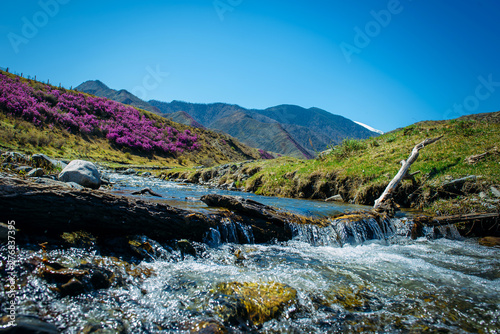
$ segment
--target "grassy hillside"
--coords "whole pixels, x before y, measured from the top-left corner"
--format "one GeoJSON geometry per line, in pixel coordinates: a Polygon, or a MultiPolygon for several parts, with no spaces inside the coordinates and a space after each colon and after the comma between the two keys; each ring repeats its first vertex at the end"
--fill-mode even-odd
{"type": "Polygon", "coordinates": [[[31,80],[24,79],[8,73],[0,72],[0,147],[4,150],[17,150],[29,153],[45,153],[51,156],[68,159],[83,158],[113,164],[181,165],[188,166],[204,164],[208,166],[225,162],[259,158],[260,154],[256,149],[252,149],[225,135],[176,123],[146,111],[138,109],[105,99],[78,92],[55,87],[31,80]]]}
{"type": "MultiPolygon", "coordinates": [[[[427,138],[432,138],[444,135],[442,139],[422,150],[419,157],[412,167],[410,172],[421,171],[415,177],[415,182],[408,180],[402,183],[396,196],[396,201],[403,206],[443,213],[450,213],[499,210],[498,203],[493,200],[485,201],[478,197],[481,192],[490,197],[490,187],[495,185],[500,191],[500,133],[499,112],[449,121],[421,122],[378,137],[364,140],[347,140],[320,158],[312,160],[302,160],[290,158],[284,158],[247,164],[243,169],[224,177],[223,182],[227,183],[236,181],[238,186],[259,194],[289,197],[324,199],[339,193],[346,201],[363,204],[372,205],[399,169],[401,160],[407,159],[414,146],[427,138]],[[445,186],[448,181],[472,175],[477,176],[477,181],[468,181],[459,189],[450,189],[445,186]],[[468,156],[489,152],[484,158],[474,164],[469,164],[465,160],[468,156]],[[239,174],[252,175],[247,179],[241,178],[239,174]]],[[[188,172],[184,171],[183,178],[191,179],[194,171],[188,172]]],[[[201,171],[201,176],[209,171],[201,171]]]]}

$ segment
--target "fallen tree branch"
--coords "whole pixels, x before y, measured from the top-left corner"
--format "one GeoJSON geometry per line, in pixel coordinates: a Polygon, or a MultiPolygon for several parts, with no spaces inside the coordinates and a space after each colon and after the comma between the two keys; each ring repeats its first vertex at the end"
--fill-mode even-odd
{"type": "Polygon", "coordinates": [[[145,188],[138,191],[133,192],[130,194],[135,195],[142,195],[146,193],[148,193],[153,196],[158,197],[163,197],[163,196],[153,191],[149,188],[145,188]]]}
{"type": "Polygon", "coordinates": [[[427,139],[420,143],[415,146],[412,151],[409,157],[406,161],[402,161],[402,166],[399,171],[386,188],[380,197],[376,200],[374,205],[374,209],[380,209],[385,202],[392,197],[392,195],[396,189],[399,184],[407,174],[412,164],[415,162],[419,155],[419,151],[426,146],[431,144],[437,141],[444,136],[440,136],[432,139],[427,139]]]}
{"type": "Polygon", "coordinates": [[[498,148],[495,146],[492,150],[479,154],[470,156],[464,159],[465,162],[469,164],[474,164],[478,162],[487,156],[491,154],[498,154],[498,148]]]}

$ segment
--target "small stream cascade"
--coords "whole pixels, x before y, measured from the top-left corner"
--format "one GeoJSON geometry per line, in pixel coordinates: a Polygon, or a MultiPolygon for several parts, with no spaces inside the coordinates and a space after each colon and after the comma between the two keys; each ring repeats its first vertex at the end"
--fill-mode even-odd
{"type": "MultiPolygon", "coordinates": [[[[110,238],[97,244],[85,235],[74,235],[92,243],[60,247],[50,242],[46,244],[17,244],[13,276],[5,275],[11,249],[5,244],[0,246],[0,302],[0,318],[5,319],[11,314],[9,290],[16,295],[15,313],[19,333],[36,325],[55,328],[51,333],[199,333],[420,333],[499,333],[500,305],[500,248],[485,246],[470,238],[462,239],[454,226],[419,227],[416,240],[413,216],[389,218],[352,213],[371,209],[347,205],[340,207],[325,202],[265,197],[244,193],[249,198],[267,205],[307,216],[321,217],[322,225],[294,224],[288,222],[283,227],[288,241],[259,243],[259,229],[230,218],[222,218],[205,233],[204,244],[182,239],[163,244],[147,236],[132,236],[126,239],[110,238]]],[[[124,183],[115,191],[126,195],[145,186],[163,195],[163,199],[140,197],[207,214],[212,213],[203,202],[191,200],[205,194],[223,191],[133,176],[119,175],[112,180],[124,183]]]]}
{"type": "Polygon", "coordinates": [[[225,243],[248,244],[254,244],[254,238],[252,230],[250,226],[235,222],[228,218],[226,218],[221,221],[221,225],[220,225],[215,228],[211,228],[205,237],[204,242],[210,247],[217,247],[225,243]]]}
{"type": "MultiPolygon", "coordinates": [[[[307,224],[287,224],[291,231],[293,240],[306,243],[312,246],[319,246],[342,247],[346,245],[361,245],[365,242],[371,240],[381,240],[389,244],[392,239],[399,238],[410,238],[413,225],[413,221],[409,217],[397,218],[388,218],[379,220],[369,217],[365,217],[358,220],[340,219],[328,219],[329,224],[326,226],[322,226],[307,224]]],[[[211,228],[205,237],[204,242],[210,247],[218,247],[225,243],[246,244],[253,244],[255,239],[252,231],[252,227],[226,218],[215,228],[211,228]]],[[[429,239],[446,238],[454,240],[461,240],[462,238],[454,225],[430,227],[424,227],[423,231],[423,235],[429,239]]]]}
{"type": "Polygon", "coordinates": [[[382,225],[373,218],[366,218],[358,221],[350,221],[346,219],[329,219],[329,225],[325,227],[310,225],[291,224],[294,240],[305,242],[314,246],[326,246],[341,247],[346,244],[354,245],[358,245],[368,240],[378,239],[379,240],[386,240],[396,234],[398,230],[396,223],[401,221],[394,222],[393,219],[383,220],[382,225]]]}

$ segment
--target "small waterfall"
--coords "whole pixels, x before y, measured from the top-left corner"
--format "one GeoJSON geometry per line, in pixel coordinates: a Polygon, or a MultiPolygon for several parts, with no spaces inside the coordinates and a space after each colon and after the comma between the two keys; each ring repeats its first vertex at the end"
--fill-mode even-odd
{"type": "Polygon", "coordinates": [[[215,248],[221,245],[222,244],[222,240],[221,235],[218,229],[210,228],[206,235],[204,239],[204,242],[210,247],[215,248]]]}
{"type": "Polygon", "coordinates": [[[357,245],[361,244],[368,240],[388,240],[397,236],[410,236],[412,222],[404,218],[402,219],[395,218],[378,221],[375,218],[367,217],[356,221],[351,221],[347,219],[330,219],[328,226],[323,227],[312,225],[290,224],[294,239],[308,243],[315,246],[330,246],[341,247],[346,244],[357,245]]]}
{"type": "MultiPolygon", "coordinates": [[[[346,244],[355,245],[363,244],[366,240],[384,240],[388,242],[395,238],[407,238],[412,237],[412,230],[414,223],[411,218],[397,218],[383,219],[379,221],[374,218],[367,217],[356,221],[351,221],[347,219],[330,219],[328,226],[323,227],[314,225],[290,224],[293,237],[296,240],[308,243],[314,246],[330,246],[341,247],[346,244]]],[[[454,224],[445,226],[429,227],[423,227],[423,233],[419,235],[430,239],[445,238],[455,240],[463,239],[454,224]]]]}
{"type": "Polygon", "coordinates": [[[224,218],[221,222],[221,224],[215,228],[210,228],[205,237],[203,241],[211,247],[217,247],[224,243],[230,243],[253,244],[254,242],[254,238],[252,230],[250,226],[242,224],[238,222],[234,222],[228,218],[224,218]]]}

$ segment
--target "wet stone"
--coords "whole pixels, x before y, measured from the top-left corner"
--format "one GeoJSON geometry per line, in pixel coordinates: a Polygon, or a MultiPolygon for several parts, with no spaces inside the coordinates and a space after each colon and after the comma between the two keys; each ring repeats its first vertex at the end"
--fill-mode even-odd
{"type": "Polygon", "coordinates": [[[139,173],[135,170],[130,168],[124,171],[123,172],[124,175],[136,175],[139,173]]]}
{"type": "Polygon", "coordinates": [[[218,310],[223,318],[232,323],[247,322],[253,325],[259,325],[276,318],[280,317],[286,309],[296,303],[297,291],[294,289],[284,284],[275,282],[261,283],[249,283],[232,282],[218,284],[216,291],[222,295],[217,299],[218,303],[218,310]]]}
{"type": "Polygon", "coordinates": [[[487,237],[484,237],[478,240],[478,243],[481,245],[489,247],[495,247],[500,248],[500,237],[496,237],[491,236],[487,237]]]}
{"type": "Polygon", "coordinates": [[[60,333],[58,329],[55,325],[45,322],[35,316],[20,315],[16,315],[15,319],[15,323],[13,326],[11,320],[8,316],[6,316],[0,319],[0,333],[5,334],[56,334],[60,333]]]}
{"type": "Polygon", "coordinates": [[[193,245],[192,246],[191,242],[185,239],[177,241],[177,247],[181,252],[182,255],[190,255],[195,257],[197,256],[197,252],[193,245]]]}
{"type": "Polygon", "coordinates": [[[197,324],[191,329],[191,333],[196,334],[224,334],[228,333],[228,331],[224,325],[215,320],[207,320],[201,322],[197,324]]]}
{"type": "Polygon", "coordinates": [[[85,292],[85,287],[83,283],[79,280],[75,278],[71,278],[67,283],[63,284],[59,287],[59,290],[61,294],[61,296],[75,296],[85,292]]]}

